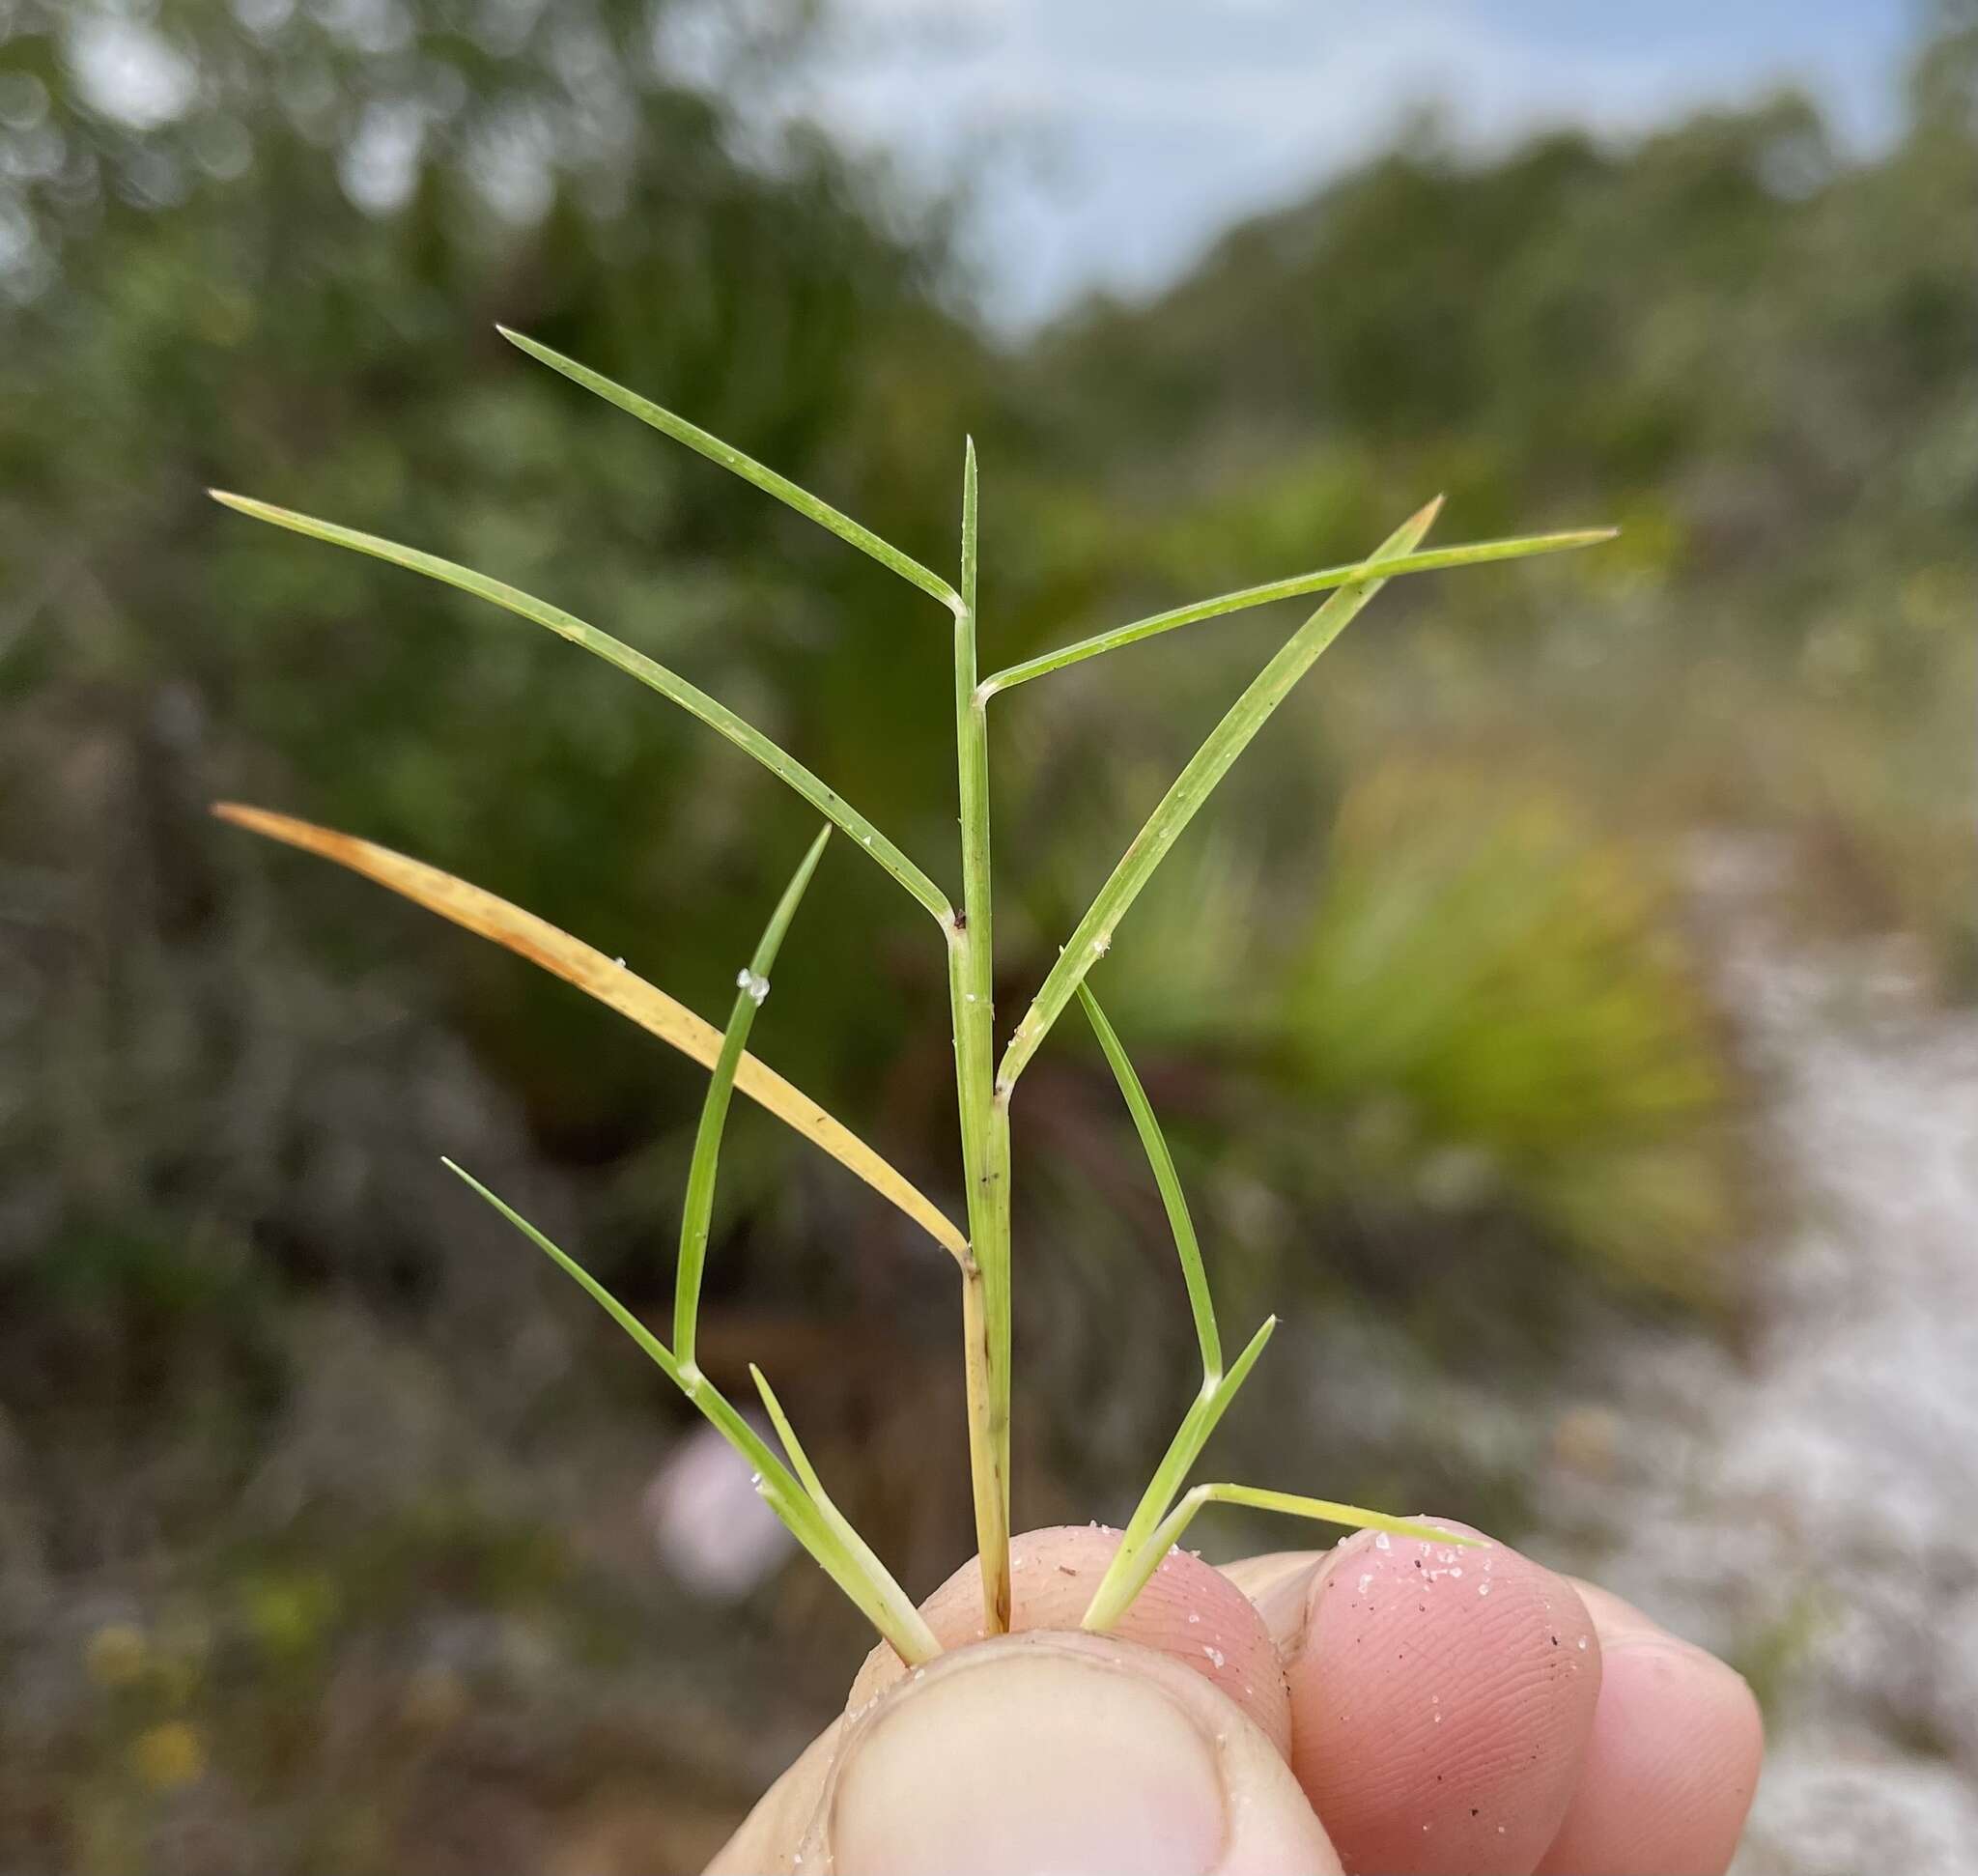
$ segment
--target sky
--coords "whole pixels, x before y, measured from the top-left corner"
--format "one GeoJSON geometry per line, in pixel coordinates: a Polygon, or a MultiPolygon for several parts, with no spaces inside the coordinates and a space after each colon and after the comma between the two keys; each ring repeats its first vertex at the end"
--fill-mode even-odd
{"type": "Polygon", "coordinates": [[[1904,57],[1919,27],[1919,0],[838,0],[833,43],[806,76],[805,103],[843,137],[893,155],[906,175],[935,187],[966,172],[976,182],[973,238],[994,317],[1014,330],[1038,323],[1094,287],[1141,297],[1173,280],[1231,220],[1294,200],[1389,136],[1414,105],[1436,99],[1464,143],[1496,148],[1540,126],[1572,122],[1622,136],[1701,103],[1743,100],[1784,81],[1812,88],[1851,140],[1867,147],[1892,123],[1904,57]]]}

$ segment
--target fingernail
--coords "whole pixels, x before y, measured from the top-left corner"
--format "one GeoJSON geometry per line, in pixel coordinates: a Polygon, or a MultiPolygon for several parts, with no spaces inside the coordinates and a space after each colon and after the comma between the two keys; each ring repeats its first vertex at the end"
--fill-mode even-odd
{"type": "Polygon", "coordinates": [[[1267,1620],[1288,1669],[1303,1656],[1311,1631],[1311,1617],[1327,1583],[1356,1553],[1357,1549],[1372,1544],[1372,1533],[1363,1531],[1352,1534],[1321,1555],[1305,1571],[1276,1587],[1274,1607],[1267,1620]]]}
{"type": "Polygon", "coordinates": [[[972,1663],[967,1652],[948,1658],[889,1698],[862,1736],[849,1743],[831,1802],[829,1833],[836,1868],[875,1876],[903,1872],[1032,1872],[1125,1868],[1164,1876],[1210,1870],[1220,1860],[1229,1826],[1217,1743],[1156,1682],[1084,1653],[1046,1644],[1002,1650],[972,1663]]]}

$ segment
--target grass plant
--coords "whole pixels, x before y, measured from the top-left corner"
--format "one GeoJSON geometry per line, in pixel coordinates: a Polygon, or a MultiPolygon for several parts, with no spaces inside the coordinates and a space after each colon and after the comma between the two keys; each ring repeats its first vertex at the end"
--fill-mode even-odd
{"type": "Polygon", "coordinates": [[[749,1463],[765,1502],[906,1662],[924,1662],[939,1646],[914,1604],[832,1501],[766,1378],[749,1369],[781,1458],[697,1366],[696,1330],[723,1131],[736,1090],[803,1134],[908,1216],[955,1262],[960,1280],[972,1475],[984,1621],[991,1634],[1010,1627],[1011,1099],[1024,1070],[1075,998],[1086,1011],[1144,1145],[1174,1241],[1202,1360],[1202,1383],[1134,1513],[1083,1621],[1093,1632],[1114,1626],[1203,1505],[1224,1502],[1443,1542],[1466,1542],[1436,1527],[1350,1505],[1234,1484],[1188,1484],[1197,1461],[1272,1336],[1270,1317],[1227,1367],[1202,1256],[1171,1153],[1129,1056],[1088,985],[1131,906],[1223,778],[1316,660],[1391,578],[1590,546],[1613,533],[1598,528],[1422,550],[1441,502],[1425,505],[1368,557],[1170,610],[981,676],[977,647],[978,477],[973,441],[964,447],[959,574],[953,584],[836,509],[693,424],[525,336],[503,331],[526,355],[772,496],[877,561],[947,611],[952,620],[961,904],[874,823],[752,725],[673,670],[555,605],[436,554],[240,496],[213,494],[241,514],[402,566],[487,600],[604,659],[694,716],[789,784],[826,822],[794,871],[737,983],[726,1026],[719,1031],[614,959],[482,889],[371,842],[256,808],[217,803],[214,812],[241,827],[332,860],[542,966],[711,1070],[683,1204],[670,1349],[559,1246],[457,1165],[448,1167],[591,1294],[749,1463]],[[1278,600],[1328,594],[1228,710],[1142,827],[1074,929],[998,1058],[995,1015],[988,704],[999,693],[1157,635],[1278,600]],[[775,962],[835,829],[935,920],[947,956],[967,1215],[964,1230],[855,1133],[748,1051],[775,962]]]}

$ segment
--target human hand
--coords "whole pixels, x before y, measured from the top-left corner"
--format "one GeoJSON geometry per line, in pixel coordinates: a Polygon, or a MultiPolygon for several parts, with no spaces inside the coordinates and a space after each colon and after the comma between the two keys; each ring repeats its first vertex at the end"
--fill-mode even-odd
{"type": "Polygon", "coordinates": [[[947,1654],[911,1674],[888,1646],[876,1649],[854,1683],[846,1712],[773,1787],[710,1867],[709,1876],[833,1870],[843,1876],[934,1872],[1383,1872],[1385,1876],[1718,1876],[1732,1858],[1755,1787],[1764,1738],[1757,1704],[1738,1674],[1601,1589],[1558,1576],[1501,1545],[1460,1549],[1360,1532],[1328,1552],[1277,1553],[1215,1570],[1185,1552],[1170,1555],[1114,1634],[1087,1636],[1076,1626],[1118,1534],[1065,1526],[1014,1540],[1015,1634],[984,1641],[973,1562],[924,1605],[947,1654]]]}

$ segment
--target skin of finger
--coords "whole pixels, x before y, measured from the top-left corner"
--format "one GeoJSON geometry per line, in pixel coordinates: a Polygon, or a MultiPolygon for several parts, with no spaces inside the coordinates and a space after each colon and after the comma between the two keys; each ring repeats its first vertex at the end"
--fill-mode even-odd
{"type": "MultiPolygon", "coordinates": [[[[1187,1551],[1171,1551],[1111,1634],[1173,1659],[1231,1699],[1283,1755],[1290,1746],[1290,1706],[1282,1659],[1255,1606],[1229,1578],[1187,1551]]],[[[1012,1540],[1012,1632],[1076,1631],[1117,1544],[1119,1532],[1096,1526],[1060,1526],[1030,1531],[1012,1540]]],[[[973,1562],[958,1571],[922,1605],[922,1611],[945,1650],[984,1640],[978,1574],[973,1562]]],[[[847,1711],[856,1710],[906,1675],[905,1663],[885,1644],[873,1650],[853,1686],[847,1711]]]]}
{"type": "Polygon", "coordinates": [[[1729,1665],[1665,1631],[1625,1601],[1591,1584],[1575,1583],[1599,1634],[1604,1669],[1584,1770],[1567,1817],[1540,1866],[1540,1876],[1721,1876],[1733,1858],[1756,1787],[1764,1745],[1763,1719],[1748,1685],[1729,1665]]]}
{"type": "MultiPolygon", "coordinates": [[[[1559,1832],[1581,1777],[1601,1680],[1600,1645],[1584,1604],[1568,1581],[1503,1546],[1460,1548],[1363,1532],[1341,1545],[1308,1580],[1303,1646],[1286,1667],[1292,1697],[1292,1765],[1349,1872],[1381,1871],[1396,1876],[1529,1876],[1559,1832]]],[[[1467,1535],[1468,1526],[1427,1520],[1467,1535]]]]}
{"type": "Polygon", "coordinates": [[[1224,1564],[1220,1572],[1251,1601],[1286,1663],[1303,1651],[1306,1607],[1311,1582],[1319,1568],[1331,1561],[1334,1553],[1320,1549],[1267,1553],[1224,1564]]]}
{"type": "Polygon", "coordinates": [[[831,1778],[789,1868],[835,1870],[842,1876],[937,1868],[948,1871],[1131,1867],[1155,1872],[1340,1872],[1341,1865],[1276,1745],[1211,1680],[1172,1654],[1110,1636],[1034,1629],[952,1650],[912,1673],[847,1719],[831,1778]]]}
{"type": "MultiPolygon", "coordinates": [[[[1282,1756],[1289,1749],[1290,1710],[1281,1659],[1253,1605],[1229,1579],[1185,1551],[1168,1558],[1113,1634],[1120,1640],[1168,1655],[1229,1697],[1282,1756]]],[[[1118,1532],[1085,1525],[1029,1531],[1012,1539],[1013,1628],[1020,1633],[1048,1629],[1075,1630],[1117,1542],[1118,1532]]],[[[817,1808],[834,1756],[840,1720],[778,1778],[709,1867],[710,1876],[740,1876],[746,1871],[790,1869],[789,1858],[817,1808]]],[[[956,1572],[921,1607],[945,1649],[956,1649],[982,1640],[978,1575],[973,1562],[956,1572]]],[[[869,1654],[848,1695],[847,1713],[861,1713],[909,1674],[891,1647],[882,1644],[869,1654]]]]}
{"type": "Polygon", "coordinates": [[[823,1731],[752,1807],[748,1817],[706,1867],[706,1876],[783,1876],[796,1868],[793,1859],[819,1805],[837,1753],[844,1721],[841,1718],[823,1731]]]}

